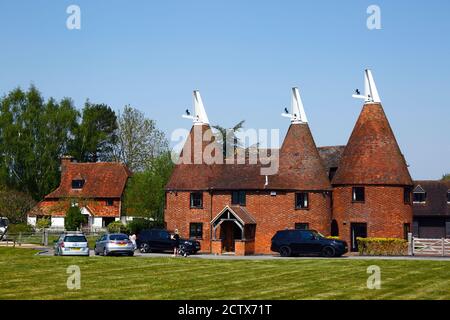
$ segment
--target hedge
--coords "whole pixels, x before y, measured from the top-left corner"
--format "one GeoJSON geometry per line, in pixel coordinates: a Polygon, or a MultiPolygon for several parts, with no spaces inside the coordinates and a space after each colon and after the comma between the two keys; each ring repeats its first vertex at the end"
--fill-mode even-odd
{"type": "Polygon", "coordinates": [[[403,239],[393,238],[357,238],[358,246],[358,250],[360,255],[373,256],[403,256],[408,254],[408,241],[403,239]]]}

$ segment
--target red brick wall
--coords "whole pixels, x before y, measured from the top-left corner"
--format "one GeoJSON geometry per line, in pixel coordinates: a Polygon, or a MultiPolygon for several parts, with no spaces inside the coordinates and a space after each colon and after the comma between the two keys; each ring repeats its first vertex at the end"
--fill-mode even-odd
{"type": "Polygon", "coordinates": [[[198,239],[201,244],[201,252],[211,252],[210,229],[210,222],[214,216],[211,219],[211,204],[210,206],[211,197],[208,191],[203,192],[203,209],[190,209],[190,192],[183,191],[181,192],[167,192],[166,197],[165,221],[167,229],[172,231],[178,228],[181,238],[189,238],[189,227],[190,223],[203,223],[203,239],[198,239]]]}
{"type": "MultiPolygon", "coordinates": [[[[295,192],[277,192],[277,196],[271,196],[269,191],[253,191],[247,193],[245,209],[256,219],[255,248],[255,254],[270,254],[271,237],[279,230],[288,228],[293,229],[296,223],[309,223],[309,227],[326,235],[330,233],[331,210],[330,205],[330,196],[321,192],[309,193],[309,209],[301,210],[295,210],[295,192]]],[[[167,193],[167,206],[165,212],[165,220],[169,231],[178,228],[182,237],[189,237],[189,222],[203,222],[203,239],[201,240],[202,252],[211,252],[210,235],[210,221],[227,205],[231,205],[231,193],[214,191],[212,198],[212,213],[210,204],[211,198],[209,192],[203,192],[203,209],[189,209],[189,202],[190,192],[167,193]]],[[[221,235],[217,231],[217,236],[221,235]]]]}
{"type": "Polygon", "coordinates": [[[334,188],[333,195],[333,211],[332,218],[337,221],[339,228],[339,237],[350,244],[350,227],[351,223],[367,223],[367,229],[368,237],[382,237],[403,238],[404,234],[404,223],[410,223],[412,226],[412,206],[409,204],[404,204],[404,198],[403,187],[393,186],[365,186],[365,203],[352,203],[352,186],[343,186],[334,188]]]}

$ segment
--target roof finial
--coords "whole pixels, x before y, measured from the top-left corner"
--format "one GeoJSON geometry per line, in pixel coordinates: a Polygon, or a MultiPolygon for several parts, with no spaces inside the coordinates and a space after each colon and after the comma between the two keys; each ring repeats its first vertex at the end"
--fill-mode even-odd
{"type": "Polygon", "coordinates": [[[357,88],[356,93],[352,96],[355,98],[360,99],[364,99],[366,103],[381,103],[381,100],[379,96],[378,92],[372,73],[370,69],[366,69],[365,72],[365,92],[362,96],[357,88]]]}
{"type": "Polygon", "coordinates": [[[194,109],[194,116],[191,116],[189,110],[186,110],[186,115],[182,115],[183,118],[192,119],[194,124],[194,125],[198,125],[209,124],[209,120],[206,113],[202,100],[200,93],[198,90],[193,91],[194,109]]]}
{"type": "Polygon", "coordinates": [[[295,124],[302,123],[308,123],[307,119],[303,104],[297,87],[293,87],[295,88],[292,88],[292,98],[291,102],[292,114],[287,113],[287,108],[284,108],[286,112],[282,114],[282,116],[287,117],[291,119],[291,123],[295,124]]]}

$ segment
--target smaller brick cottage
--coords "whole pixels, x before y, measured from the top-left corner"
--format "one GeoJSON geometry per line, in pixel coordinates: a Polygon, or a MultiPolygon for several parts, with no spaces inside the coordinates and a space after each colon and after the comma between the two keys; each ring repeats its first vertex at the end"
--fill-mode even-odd
{"type": "Polygon", "coordinates": [[[37,220],[43,217],[51,217],[52,228],[64,228],[64,218],[67,211],[70,206],[78,206],[85,217],[85,227],[92,229],[98,229],[103,228],[111,222],[118,220],[125,222],[125,217],[122,216],[122,198],[127,181],[131,173],[125,165],[120,163],[109,163],[105,162],[91,163],[77,163],[72,157],[66,156],[61,158],[61,181],[59,187],[48,195],[32,210],[28,216],[28,223],[32,225],[36,224],[37,220]]]}

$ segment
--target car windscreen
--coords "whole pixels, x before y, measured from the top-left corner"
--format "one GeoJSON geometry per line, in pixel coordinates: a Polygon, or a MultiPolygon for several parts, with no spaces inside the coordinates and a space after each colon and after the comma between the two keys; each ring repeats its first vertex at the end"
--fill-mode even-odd
{"type": "Polygon", "coordinates": [[[74,235],[72,236],[65,236],[64,241],[65,242],[87,242],[87,238],[86,240],[85,236],[79,235],[74,235]]]}
{"type": "Polygon", "coordinates": [[[110,240],[116,241],[120,240],[118,241],[124,240],[128,240],[128,236],[124,235],[111,235],[109,236],[110,240]]]}

